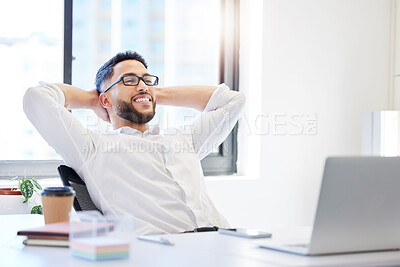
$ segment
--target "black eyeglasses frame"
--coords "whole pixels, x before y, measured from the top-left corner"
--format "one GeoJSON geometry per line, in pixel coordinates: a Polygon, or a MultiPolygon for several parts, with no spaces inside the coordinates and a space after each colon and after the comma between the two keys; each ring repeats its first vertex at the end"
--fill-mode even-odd
{"type": "Polygon", "coordinates": [[[137,86],[140,82],[141,79],[147,86],[154,86],[158,85],[159,79],[157,76],[153,75],[145,75],[141,77],[138,76],[133,74],[129,74],[131,75],[126,75],[121,77],[109,86],[103,93],[105,93],[115,85],[121,81],[122,81],[125,86],[137,86]],[[138,78],[138,82],[135,84],[126,84],[124,78],[131,77],[133,76],[138,78]],[[156,79],[153,84],[149,84],[145,81],[144,77],[155,77],[156,79]]]}

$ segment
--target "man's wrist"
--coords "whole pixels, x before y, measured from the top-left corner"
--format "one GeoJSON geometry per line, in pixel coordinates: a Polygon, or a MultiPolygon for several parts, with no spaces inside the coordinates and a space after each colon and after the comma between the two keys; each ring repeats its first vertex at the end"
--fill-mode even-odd
{"type": "Polygon", "coordinates": [[[163,88],[157,87],[155,87],[155,95],[157,103],[158,104],[163,105],[164,95],[164,93],[163,88]]]}
{"type": "Polygon", "coordinates": [[[95,109],[98,105],[99,99],[99,95],[97,90],[96,89],[92,89],[94,90],[86,91],[89,93],[89,97],[90,101],[89,100],[90,105],[87,107],[90,109],[95,109]]]}

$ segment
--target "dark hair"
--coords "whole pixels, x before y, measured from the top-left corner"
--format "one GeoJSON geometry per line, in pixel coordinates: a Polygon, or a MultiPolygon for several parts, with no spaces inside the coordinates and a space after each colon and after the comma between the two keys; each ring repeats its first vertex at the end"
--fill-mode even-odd
{"type": "Polygon", "coordinates": [[[99,94],[101,93],[101,87],[104,82],[109,79],[110,79],[113,74],[113,67],[120,62],[127,60],[136,60],[140,62],[144,65],[147,70],[148,66],[144,59],[141,55],[136,52],[129,50],[125,52],[121,52],[117,54],[105,63],[104,64],[104,65],[100,67],[96,75],[96,80],[95,82],[96,88],[99,94]]]}

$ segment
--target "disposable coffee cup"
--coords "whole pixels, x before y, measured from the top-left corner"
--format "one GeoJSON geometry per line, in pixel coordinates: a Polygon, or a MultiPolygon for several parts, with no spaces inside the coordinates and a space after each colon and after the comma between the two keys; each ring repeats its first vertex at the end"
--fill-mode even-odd
{"type": "Polygon", "coordinates": [[[63,222],[69,222],[69,212],[71,211],[73,202],[75,195],[75,191],[69,186],[64,187],[48,187],[43,190],[41,194],[42,198],[42,205],[45,222],[45,224],[63,222]]]}

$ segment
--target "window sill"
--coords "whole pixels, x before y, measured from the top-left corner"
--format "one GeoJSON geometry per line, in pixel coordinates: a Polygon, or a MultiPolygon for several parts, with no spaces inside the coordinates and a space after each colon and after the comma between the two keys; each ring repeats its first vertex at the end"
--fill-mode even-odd
{"type": "MultiPolygon", "coordinates": [[[[43,179],[38,179],[38,181],[42,188],[49,187],[54,187],[63,186],[62,182],[60,178],[41,178],[43,179]]],[[[0,180],[0,188],[15,187],[16,187],[17,183],[16,181],[6,180],[0,180]]]]}

